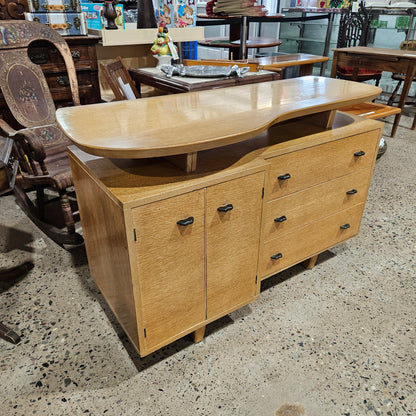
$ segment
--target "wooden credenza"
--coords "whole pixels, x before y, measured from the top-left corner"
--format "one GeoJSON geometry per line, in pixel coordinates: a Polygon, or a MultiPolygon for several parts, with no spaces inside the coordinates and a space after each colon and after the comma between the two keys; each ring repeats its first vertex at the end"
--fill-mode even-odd
{"type": "Polygon", "coordinates": [[[319,77],[293,79],[212,90],[87,106],[62,108],[57,111],[58,124],[77,146],[71,146],[69,152],[91,275],[139,353],[144,356],[187,334],[193,333],[195,341],[201,340],[207,324],[259,297],[261,281],[297,263],[305,262],[306,267],[313,267],[318,254],[358,233],[383,126],[380,122],[348,115],[335,110],[340,107],[374,99],[382,90],[373,86],[319,77]]]}
{"type": "Polygon", "coordinates": [[[348,116],[338,113],[331,131],[311,127],[308,117],[271,128],[266,132],[248,141],[198,153],[198,165],[195,172],[186,174],[163,159],[135,161],[98,158],[73,147],[69,151],[80,208],[85,240],[92,276],[140,354],[144,356],[191,332],[197,340],[201,338],[206,324],[254,300],[259,294],[262,280],[302,261],[309,260],[308,267],[312,266],[318,254],[358,233],[382,129],[381,123],[370,120],[353,120],[348,116]]]}

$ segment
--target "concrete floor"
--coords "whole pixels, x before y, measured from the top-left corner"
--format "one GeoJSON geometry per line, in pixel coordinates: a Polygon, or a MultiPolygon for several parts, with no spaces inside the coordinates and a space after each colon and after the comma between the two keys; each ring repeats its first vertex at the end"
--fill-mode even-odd
{"type": "Polygon", "coordinates": [[[373,180],[359,235],[320,256],[317,266],[310,271],[296,266],[264,282],[260,299],[210,325],[203,343],[194,344],[186,337],[143,359],[139,358],[119,327],[90,277],[83,248],[69,252],[53,243],[30,222],[16,205],[12,195],[0,197],[0,267],[12,266],[31,258],[35,267],[17,282],[2,284],[0,292],[0,319],[21,334],[22,340],[17,347],[0,339],[0,415],[152,415],[349,416],[375,415],[416,416],[416,342],[415,333],[416,311],[416,230],[416,132],[409,130],[413,114],[401,119],[401,127],[393,140],[389,136],[392,118],[386,124],[387,152],[376,164],[373,180]]]}

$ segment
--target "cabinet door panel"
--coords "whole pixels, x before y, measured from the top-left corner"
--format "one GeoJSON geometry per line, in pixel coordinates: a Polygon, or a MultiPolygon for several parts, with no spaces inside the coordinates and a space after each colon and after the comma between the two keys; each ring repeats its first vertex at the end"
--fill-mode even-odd
{"type": "Polygon", "coordinates": [[[204,261],[204,189],[142,206],[133,210],[133,219],[137,237],[136,252],[140,302],[143,322],[140,329],[146,333],[145,341],[147,350],[178,337],[186,330],[205,320],[205,284],[204,261]],[[194,219],[182,222],[189,225],[180,225],[176,222],[190,218],[194,219]]]}
{"type": "Polygon", "coordinates": [[[256,294],[256,277],[261,214],[261,197],[264,178],[263,172],[237,179],[218,185],[206,188],[206,238],[207,260],[207,319],[220,316],[253,299],[256,294]]]}

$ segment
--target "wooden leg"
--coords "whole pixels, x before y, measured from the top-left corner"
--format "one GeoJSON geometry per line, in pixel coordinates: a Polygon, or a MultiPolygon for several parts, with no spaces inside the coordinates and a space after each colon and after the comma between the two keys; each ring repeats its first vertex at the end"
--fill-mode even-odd
{"type": "Polygon", "coordinates": [[[194,343],[198,343],[202,341],[204,337],[205,331],[206,326],[203,326],[192,333],[193,341],[194,343]]]}
{"type": "MultiPolygon", "coordinates": [[[[401,109],[403,109],[406,102],[407,97],[416,71],[415,67],[411,68],[410,67],[406,73],[405,79],[403,87],[398,106],[401,109]]],[[[397,113],[395,117],[391,133],[391,137],[394,137],[398,127],[401,116],[401,113],[397,113]]]]}
{"type": "Polygon", "coordinates": [[[318,258],[318,255],[316,255],[304,261],[302,264],[306,269],[312,269],[315,265],[318,258]]]}

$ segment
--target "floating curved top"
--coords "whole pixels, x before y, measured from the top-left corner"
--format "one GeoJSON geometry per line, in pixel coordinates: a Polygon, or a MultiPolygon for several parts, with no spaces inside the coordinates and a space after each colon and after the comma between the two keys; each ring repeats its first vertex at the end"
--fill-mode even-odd
{"type": "Polygon", "coordinates": [[[340,107],[374,99],[380,94],[381,89],[372,85],[322,77],[309,76],[305,77],[219,89],[153,97],[141,99],[58,109],[56,115],[59,126],[79,148],[94,155],[112,158],[147,158],[195,152],[231,144],[251,138],[277,123],[302,116],[334,110],[340,107]]]}

